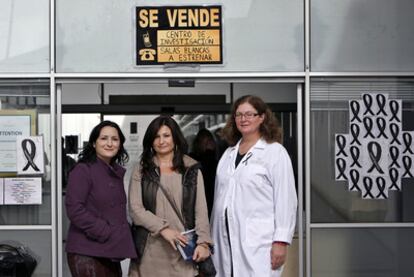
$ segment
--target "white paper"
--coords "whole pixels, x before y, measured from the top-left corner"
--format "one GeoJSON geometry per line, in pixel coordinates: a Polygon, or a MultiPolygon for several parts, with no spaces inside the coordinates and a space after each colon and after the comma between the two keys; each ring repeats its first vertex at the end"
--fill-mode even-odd
{"type": "Polygon", "coordinates": [[[349,111],[349,133],[335,134],[335,180],[347,180],[349,191],[360,191],[363,199],[388,199],[388,190],[402,191],[401,178],[414,178],[414,131],[403,131],[402,126],[402,101],[397,99],[390,99],[386,93],[370,93],[361,95],[362,99],[350,100],[348,105],[349,111]]]}
{"type": "Polygon", "coordinates": [[[43,175],[44,171],[44,161],[43,140],[43,136],[26,136],[28,137],[21,136],[16,137],[16,143],[17,171],[18,175],[43,175]]]}
{"type": "Polygon", "coordinates": [[[0,172],[16,172],[16,136],[30,136],[31,120],[30,115],[15,115],[11,116],[5,115],[1,115],[0,118],[0,172]]]}
{"type": "Polygon", "coordinates": [[[38,204],[42,204],[42,184],[40,176],[35,178],[4,178],[4,205],[21,205],[38,204]]]}

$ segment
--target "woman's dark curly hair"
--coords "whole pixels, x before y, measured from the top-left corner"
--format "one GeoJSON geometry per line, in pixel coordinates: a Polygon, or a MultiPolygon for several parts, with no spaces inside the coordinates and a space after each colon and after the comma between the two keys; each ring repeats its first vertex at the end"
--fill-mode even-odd
{"type": "Polygon", "coordinates": [[[153,120],[149,125],[145,133],[143,140],[143,151],[140,162],[142,170],[142,175],[145,175],[149,173],[151,169],[155,168],[154,158],[156,154],[153,148],[153,143],[156,137],[158,132],[162,126],[166,126],[171,130],[173,141],[175,145],[174,149],[173,166],[173,170],[183,173],[185,172],[185,167],[183,157],[186,152],[187,154],[188,145],[183,135],[179,126],[173,118],[165,115],[161,115],[153,120]]]}
{"type": "Polygon", "coordinates": [[[78,162],[83,163],[91,163],[95,162],[97,157],[96,152],[94,145],[99,137],[101,130],[105,127],[112,127],[116,129],[118,133],[120,140],[120,146],[118,151],[116,155],[111,160],[111,164],[115,162],[123,166],[127,161],[128,163],[129,158],[128,154],[124,147],[125,137],[122,132],[119,126],[115,123],[111,121],[103,121],[95,126],[91,132],[89,138],[88,144],[86,146],[81,152],[78,157],[78,162]]]}
{"type": "Polygon", "coordinates": [[[246,95],[237,99],[232,106],[231,115],[228,119],[225,126],[222,131],[223,131],[223,136],[230,146],[234,146],[238,142],[242,135],[238,129],[235,120],[235,114],[238,108],[241,104],[248,103],[254,107],[259,115],[264,115],[264,120],[260,126],[259,131],[264,140],[269,143],[274,142],[281,142],[282,136],[282,132],[277,119],[266,103],[260,98],[256,96],[250,95],[246,95]]]}

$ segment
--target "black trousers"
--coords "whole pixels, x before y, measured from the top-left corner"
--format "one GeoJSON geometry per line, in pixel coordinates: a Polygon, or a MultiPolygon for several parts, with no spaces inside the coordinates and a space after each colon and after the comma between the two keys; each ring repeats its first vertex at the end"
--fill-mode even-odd
{"type": "Polygon", "coordinates": [[[115,262],[109,259],[105,258],[94,257],[79,255],[80,254],[67,253],[67,259],[70,270],[73,277],[122,277],[122,271],[121,267],[120,262],[115,262]]]}

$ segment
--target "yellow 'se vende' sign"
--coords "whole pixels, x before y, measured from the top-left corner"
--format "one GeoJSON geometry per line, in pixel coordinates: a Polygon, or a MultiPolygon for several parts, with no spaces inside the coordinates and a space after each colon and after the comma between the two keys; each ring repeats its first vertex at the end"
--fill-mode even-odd
{"type": "Polygon", "coordinates": [[[221,6],[170,6],[168,7],[136,7],[137,24],[136,39],[137,51],[136,65],[156,65],[170,63],[220,64],[222,64],[222,23],[221,6]]]}

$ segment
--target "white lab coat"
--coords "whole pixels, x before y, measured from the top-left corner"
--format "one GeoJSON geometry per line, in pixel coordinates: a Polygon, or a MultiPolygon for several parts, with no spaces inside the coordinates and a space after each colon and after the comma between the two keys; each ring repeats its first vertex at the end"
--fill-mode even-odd
{"type": "Polygon", "coordinates": [[[281,277],[282,268],[275,271],[271,270],[271,261],[270,254],[272,241],[280,241],[291,243],[294,232],[296,221],[297,198],[291,161],[285,148],[279,143],[268,143],[261,138],[246,154],[236,169],[235,162],[240,142],[236,145],[227,149],[220,160],[217,170],[215,189],[215,196],[212,217],[212,234],[215,245],[215,252],[213,260],[217,270],[217,277],[229,277],[232,267],[234,277],[281,277]],[[229,236],[226,227],[225,212],[227,208],[229,236]]]}

